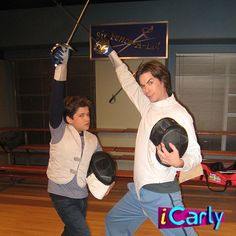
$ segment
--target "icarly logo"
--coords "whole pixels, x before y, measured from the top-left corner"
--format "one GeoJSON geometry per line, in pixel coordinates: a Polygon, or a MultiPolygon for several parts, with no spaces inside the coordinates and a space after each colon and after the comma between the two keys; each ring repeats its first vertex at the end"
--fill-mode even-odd
{"type": "Polygon", "coordinates": [[[187,227],[200,226],[212,224],[214,230],[218,230],[220,226],[221,223],[224,222],[224,212],[217,212],[213,211],[211,206],[207,207],[206,211],[200,210],[185,209],[184,207],[176,206],[177,207],[170,208],[162,207],[158,209],[158,222],[159,228],[170,228],[187,227]]]}

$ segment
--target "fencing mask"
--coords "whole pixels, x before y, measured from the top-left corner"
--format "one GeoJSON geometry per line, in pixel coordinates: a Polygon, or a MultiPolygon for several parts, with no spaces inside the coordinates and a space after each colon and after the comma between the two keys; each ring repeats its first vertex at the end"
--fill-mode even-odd
{"type": "Polygon", "coordinates": [[[99,151],[94,153],[91,159],[88,171],[86,180],[87,180],[88,187],[93,196],[98,199],[102,199],[105,195],[112,183],[114,182],[116,174],[116,163],[108,153],[101,151],[99,151]]]}
{"type": "MultiPolygon", "coordinates": [[[[184,154],[187,148],[188,144],[188,136],[186,130],[173,119],[168,117],[167,117],[158,121],[153,127],[151,131],[150,138],[150,139],[155,146],[160,145],[158,144],[163,143],[168,151],[172,153],[172,149],[169,147],[169,143],[173,143],[179,152],[179,156],[182,157],[184,154]]],[[[157,153],[156,152],[157,161],[158,159],[159,163],[167,167],[169,167],[169,165],[165,164],[162,163],[157,153]]]]}

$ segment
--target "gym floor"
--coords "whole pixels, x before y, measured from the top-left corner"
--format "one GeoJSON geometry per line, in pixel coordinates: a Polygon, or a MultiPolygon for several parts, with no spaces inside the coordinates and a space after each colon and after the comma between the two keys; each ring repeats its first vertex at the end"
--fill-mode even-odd
{"type": "MultiPolygon", "coordinates": [[[[8,181],[1,178],[0,187],[0,236],[6,236],[4,235],[15,236],[58,236],[64,227],[51,204],[47,191],[46,179],[34,181],[31,180],[23,181],[13,184],[8,181]]],[[[206,210],[207,206],[212,206],[213,211],[223,211],[225,215],[225,222],[221,224],[217,231],[213,230],[213,225],[194,227],[199,235],[218,236],[229,236],[234,235],[236,228],[236,205],[235,203],[236,191],[235,187],[228,188],[225,192],[221,193],[212,192],[202,183],[192,181],[182,185],[182,189],[185,207],[193,209],[206,210]]],[[[118,178],[116,184],[111,193],[104,200],[97,200],[90,195],[89,202],[87,220],[93,236],[104,236],[104,221],[106,214],[119,199],[124,195],[127,190],[126,184],[132,180],[128,178],[118,178]]],[[[146,236],[161,235],[158,229],[157,230],[148,219],[136,232],[135,236],[146,236]]]]}

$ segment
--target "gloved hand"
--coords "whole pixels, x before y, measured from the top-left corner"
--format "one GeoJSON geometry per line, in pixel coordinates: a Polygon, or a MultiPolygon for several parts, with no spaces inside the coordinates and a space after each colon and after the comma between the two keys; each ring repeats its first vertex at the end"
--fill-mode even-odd
{"type": "Polygon", "coordinates": [[[54,64],[55,68],[54,77],[55,80],[60,81],[66,81],[67,79],[67,63],[69,58],[71,47],[65,44],[56,44],[51,50],[51,54],[52,60],[54,64]]]}
{"type": "Polygon", "coordinates": [[[108,39],[104,38],[101,39],[97,42],[96,43],[94,49],[94,50],[96,53],[108,56],[113,50],[108,39]]]}
{"type": "Polygon", "coordinates": [[[69,46],[65,44],[56,44],[51,50],[51,54],[52,60],[54,64],[55,67],[61,64],[67,65],[67,63],[69,58],[70,50],[73,49],[69,46]]]}

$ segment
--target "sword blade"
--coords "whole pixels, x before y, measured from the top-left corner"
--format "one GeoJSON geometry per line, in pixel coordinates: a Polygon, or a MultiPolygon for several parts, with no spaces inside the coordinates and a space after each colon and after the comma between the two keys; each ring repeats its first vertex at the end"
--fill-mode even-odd
{"type": "Polygon", "coordinates": [[[71,40],[75,33],[77,29],[81,19],[89,3],[89,0],[87,0],[86,4],[85,5],[82,10],[81,14],[79,16],[75,26],[74,26],[73,30],[66,43],[66,45],[69,45],[71,40]]]}

